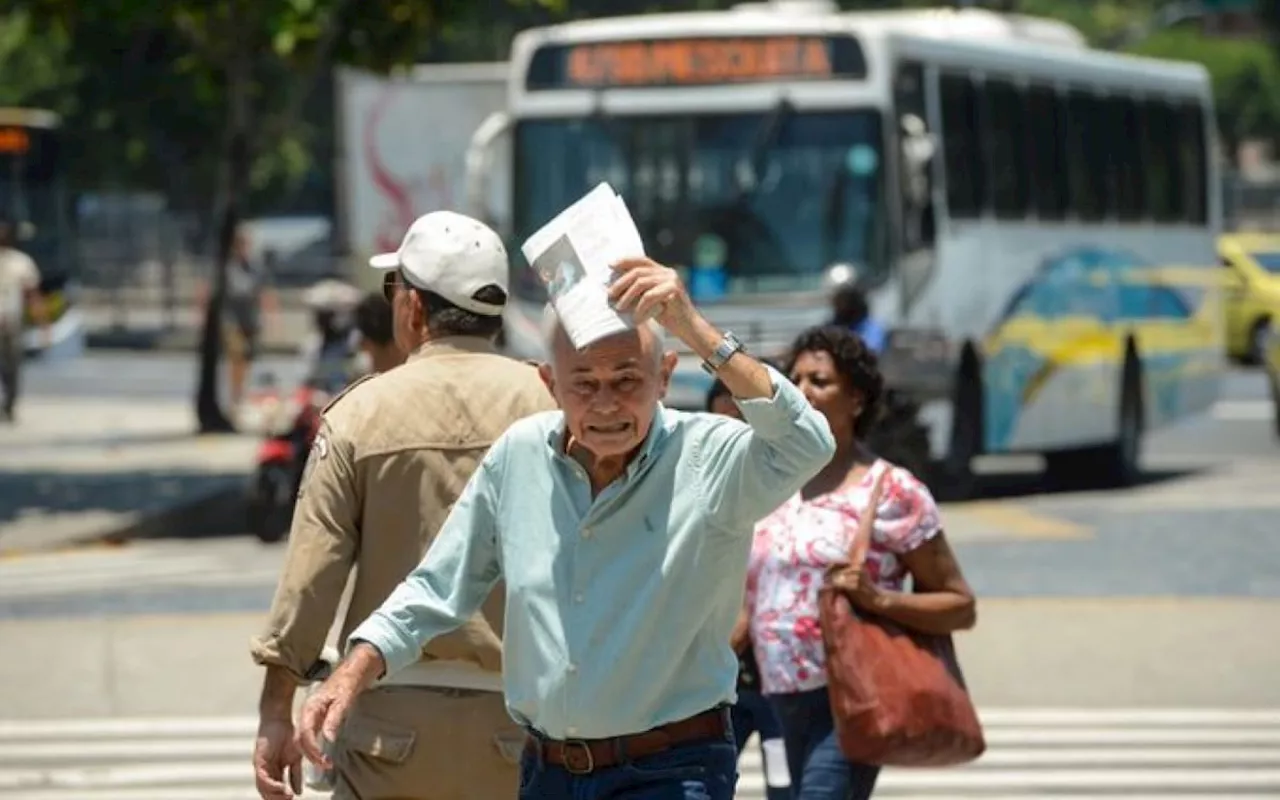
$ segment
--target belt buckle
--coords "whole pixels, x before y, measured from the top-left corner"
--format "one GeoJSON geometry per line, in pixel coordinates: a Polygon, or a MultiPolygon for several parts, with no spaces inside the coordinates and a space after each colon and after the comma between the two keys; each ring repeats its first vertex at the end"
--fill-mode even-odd
{"type": "Polygon", "coordinates": [[[561,757],[565,770],[571,774],[580,776],[590,774],[595,771],[594,757],[589,744],[583,740],[566,740],[560,745],[561,757]],[[585,759],[571,758],[570,754],[579,752],[585,754],[585,759]]]}

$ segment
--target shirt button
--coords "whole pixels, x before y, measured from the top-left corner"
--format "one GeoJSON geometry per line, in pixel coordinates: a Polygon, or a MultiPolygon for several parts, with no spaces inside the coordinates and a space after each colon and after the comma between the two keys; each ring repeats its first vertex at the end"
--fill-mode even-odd
{"type": "Polygon", "coordinates": [[[592,529],[589,527],[584,527],[581,532],[584,538],[590,538],[592,535],[592,529]]]}
{"type": "Polygon", "coordinates": [[[570,663],[567,668],[568,672],[572,674],[577,672],[577,665],[570,663]]]}
{"type": "Polygon", "coordinates": [[[579,593],[574,595],[574,601],[577,603],[581,603],[584,601],[584,597],[582,593],[579,593]]]}
{"type": "Polygon", "coordinates": [[[578,728],[570,726],[566,729],[566,733],[570,736],[576,736],[578,732],[578,728]]]}

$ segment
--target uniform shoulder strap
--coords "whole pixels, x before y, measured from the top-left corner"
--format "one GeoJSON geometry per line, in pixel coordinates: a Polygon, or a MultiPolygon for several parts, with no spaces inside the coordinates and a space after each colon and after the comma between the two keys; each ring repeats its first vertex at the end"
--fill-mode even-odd
{"type": "Polygon", "coordinates": [[[326,413],[331,409],[343,398],[356,387],[380,374],[381,373],[368,373],[351,382],[329,400],[322,410],[322,414],[326,413]]]}

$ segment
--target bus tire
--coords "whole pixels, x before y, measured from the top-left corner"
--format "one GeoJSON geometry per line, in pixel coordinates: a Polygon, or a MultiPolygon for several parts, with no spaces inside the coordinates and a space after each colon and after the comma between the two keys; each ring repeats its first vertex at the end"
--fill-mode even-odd
{"type": "Polygon", "coordinates": [[[958,375],[953,403],[953,414],[950,440],[947,453],[942,460],[932,465],[930,489],[939,500],[960,501],[972,498],[977,492],[977,476],[972,462],[982,452],[983,432],[982,384],[976,357],[971,352],[967,352],[958,375]]]}
{"type": "Polygon", "coordinates": [[[1250,329],[1248,348],[1242,364],[1253,366],[1265,364],[1267,343],[1272,333],[1272,320],[1268,317],[1262,317],[1256,321],[1250,329]]]}
{"type": "Polygon", "coordinates": [[[1145,415],[1142,400],[1140,361],[1130,342],[1122,370],[1121,391],[1118,409],[1118,428],[1116,441],[1106,445],[1050,454],[1046,455],[1046,477],[1052,489],[1104,488],[1125,488],[1137,484],[1142,478],[1141,445],[1145,430],[1145,415]]]}

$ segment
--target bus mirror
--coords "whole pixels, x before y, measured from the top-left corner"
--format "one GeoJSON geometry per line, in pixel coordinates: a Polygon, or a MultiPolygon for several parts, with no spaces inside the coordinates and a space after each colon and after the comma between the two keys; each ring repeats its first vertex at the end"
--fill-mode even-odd
{"type": "Polygon", "coordinates": [[[904,166],[904,182],[907,188],[906,195],[915,207],[920,208],[926,206],[929,200],[929,188],[928,167],[936,152],[937,147],[935,137],[929,133],[923,119],[914,114],[904,114],[900,119],[902,155],[902,162],[904,166]]]}
{"type": "Polygon", "coordinates": [[[491,183],[494,151],[498,140],[509,131],[511,119],[507,113],[500,111],[489,114],[478,127],[472,136],[464,157],[465,181],[467,204],[467,213],[480,217],[491,216],[487,197],[491,183]]]}

